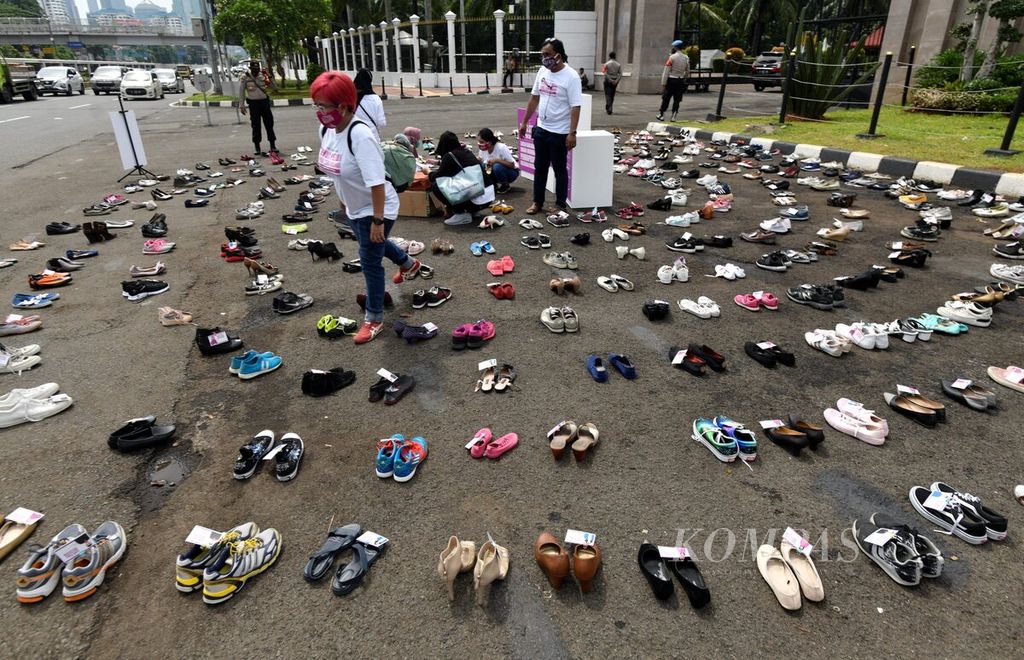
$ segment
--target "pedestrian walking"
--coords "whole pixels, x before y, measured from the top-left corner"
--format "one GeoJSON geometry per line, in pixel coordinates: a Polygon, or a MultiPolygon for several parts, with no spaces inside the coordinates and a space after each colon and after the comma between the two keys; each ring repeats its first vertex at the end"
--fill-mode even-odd
{"type": "Polygon", "coordinates": [[[310,88],[317,118],[324,128],[318,162],[320,169],[332,179],[344,213],[357,237],[361,267],[366,285],[364,322],[354,337],[355,344],[368,343],[384,329],[385,272],[381,258],[386,257],[401,268],[393,279],[396,284],[416,277],[421,265],[419,260],[412,258],[388,238],[399,212],[399,199],[394,187],[387,179],[382,150],[377,137],[368,125],[356,117],[357,93],[353,81],[345,73],[329,70],[316,78],[310,88]]]}
{"type": "Polygon", "coordinates": [[[269,155],[261,149],[262,137],[262,128],[265,126],[271,152],[276,153],[276,135],[274,131],[274,119],[269,91],[272,87],[272,79],[266,70],[262,69],[258,60],[251,60],[249,64],[249,69],[243,73],[240,79],[241,94],[240,105],[240,111],[242,115],[249,114],[252,130],[252,140],[256,154],[269,155]]]}
{"type": "Polygon", "coordinates": [[[690,72],[690,64],[688,55],[682,51],[683,41],[677,40],[672,43],[671,53],[665,64],[661,77],[662,91],[662,100],[657,119],[662,122],[671,98],[673,104],[671,121],[676,121],[678,111],[690,72]]]}
{"type": "Polygon", "coordinates": [[[514,83],[514,75],[517,71],[518,65],[517,51],[512,51],[505,60],[503,77],[502,80],[502,89],[510,89],[514,83]],[[507,79],[508,84],[505,83],[507,79]]]}
{"type": "Polygon", "coordinates": [[[519,131],[520,136],[525,134],[530,119],[536,111],[538,118],[537,123],[531,131],[535,155],[534,160],[534,179],[533,204],[525,211],[531,215],[538,213],[543,208],[549,168],[553,170],[556,182],[556,208],[550,211],[567,210],[568,179],[567,166],[568,151],[576,146],[577,127],[582,103],[581,81],[577,72],[567,65],[567,56],[562,41],[554,37],[545,40],[541,50],[543,68],[537,74],[519,131]]]}
{"type": "Polygon", "coordinates": [[[606,101],[606,111],[608,115],[613,114],[613,104],[618,85],[621,79],[621,73],[622,69],[621,65],[616,59],[616,53],[613,51],[608,54],[608,59],[603,65],[602,70],[604,77],[603,87],[606,101]]]}
{"type": "Polygon", "coordinates": [[[357,91],[357,99],[356,116],[370,126],[379,141],[381,132],[387,124],[382,101],[373,89],[371,72],[365,68],[359,70],[356,75],[354,81],[357,91]]]}

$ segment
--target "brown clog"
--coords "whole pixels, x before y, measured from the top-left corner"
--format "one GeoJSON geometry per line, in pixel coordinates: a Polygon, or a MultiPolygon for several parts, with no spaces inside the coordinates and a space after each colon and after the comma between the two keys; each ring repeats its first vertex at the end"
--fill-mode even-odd
{"type": "Polygon", "coordinates": [[[583,593],[588,593],[591,591],[592,581],[601,566],[602,557],[600,548],[596,544],[592,546],[587,546],[577,545],[574,550],[573,555],[573,571],[583,593]]]}
{"type": "Polygon", "coordinates": [[[570,560],[568,554],[556,538],[548,532],[543,532],[535,542],[535,559],[547,577],[552,587],[558,590],[570,570],[570,560]]]}

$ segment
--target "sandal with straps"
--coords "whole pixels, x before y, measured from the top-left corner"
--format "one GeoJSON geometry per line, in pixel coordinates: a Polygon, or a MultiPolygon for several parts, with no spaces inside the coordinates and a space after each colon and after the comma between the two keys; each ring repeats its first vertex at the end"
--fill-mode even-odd
{"type": "Polygon", "coordinates": [[[324,543],[318,550],[311,554],[302,574],[306,580],[311,582],[320,580],[330,571],[338,555],[351,547],[362,532],[362,527],[356,523],[352,523],[332,530],[324,543]]]}
{"type": "Polygon", "coordinates": [[[494,384],[494,390],[498,392],[503,392],[507,389],[511,389],[517,374],[513,366],[507,363],[501,365],[496,382],[494,384]]]}

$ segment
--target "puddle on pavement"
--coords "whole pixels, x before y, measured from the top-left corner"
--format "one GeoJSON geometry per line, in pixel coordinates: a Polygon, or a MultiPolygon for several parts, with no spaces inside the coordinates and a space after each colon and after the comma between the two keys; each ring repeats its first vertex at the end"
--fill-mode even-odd
{"type": "Polygon", "coordinates": [[[175,458],[167,457],[163,457],[156,461],[149,475],[150,485],[155,487],[174,486],[181,483],[188,475],[188,471],[186,467],[182,462],[175,458]]]}

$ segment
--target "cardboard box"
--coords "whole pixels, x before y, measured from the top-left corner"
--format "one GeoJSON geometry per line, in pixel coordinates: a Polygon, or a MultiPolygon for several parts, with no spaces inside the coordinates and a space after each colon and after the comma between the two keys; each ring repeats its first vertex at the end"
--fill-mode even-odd
{"type": "Polygon", "coordinates": [[[430,217],[442,213],[434,204],[428,191],[407,190],[399,194],[400,205],[399,212],[399,216],[412,217],[430,217]]]}

